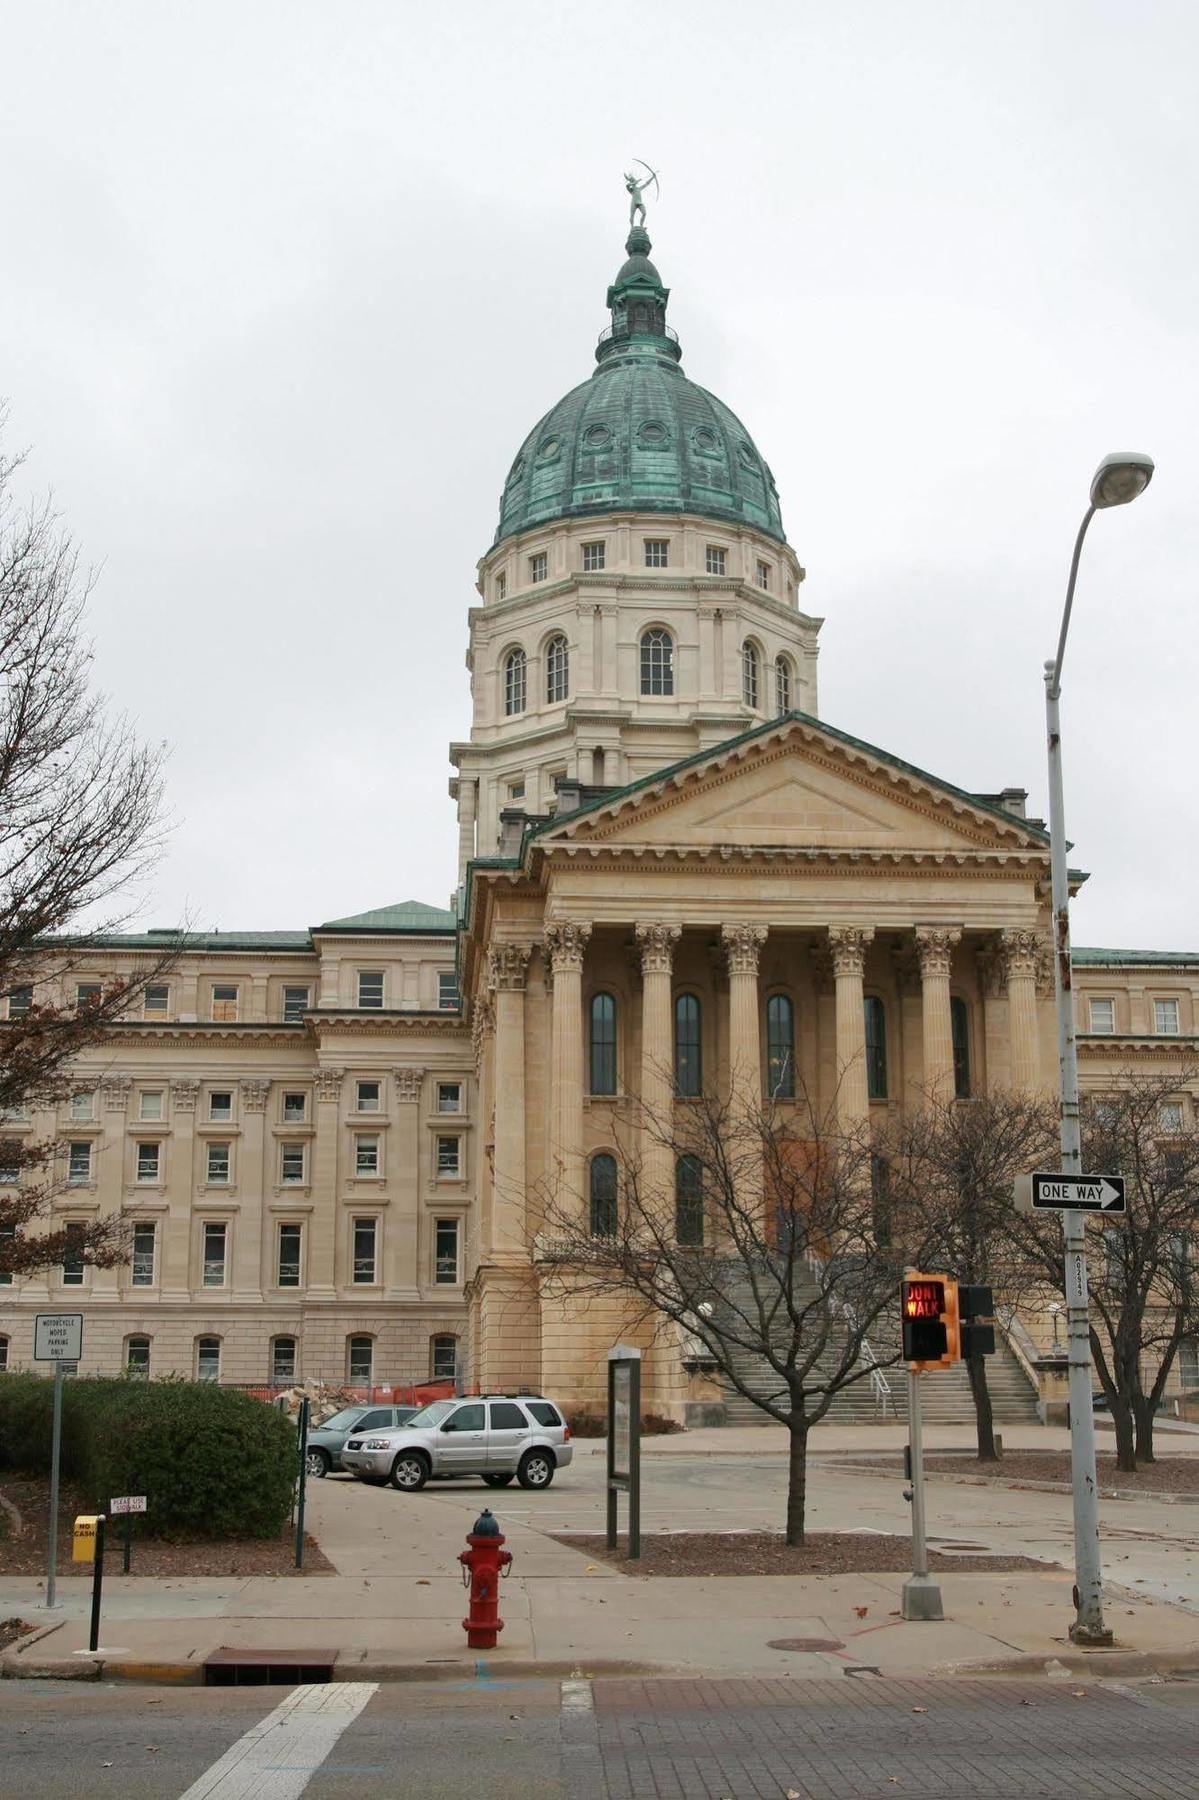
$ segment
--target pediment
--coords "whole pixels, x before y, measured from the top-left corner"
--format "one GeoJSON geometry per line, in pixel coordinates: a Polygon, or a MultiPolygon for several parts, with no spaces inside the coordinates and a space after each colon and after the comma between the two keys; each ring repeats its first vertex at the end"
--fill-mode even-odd
{"type": "Polygon", "coordinates": [[[692,853],[714,851],[892,855],[1046,852],[1044,833],[887,754],[812,721],[791,717],[684,762],[542,832],[541,842],[692,853]]]}

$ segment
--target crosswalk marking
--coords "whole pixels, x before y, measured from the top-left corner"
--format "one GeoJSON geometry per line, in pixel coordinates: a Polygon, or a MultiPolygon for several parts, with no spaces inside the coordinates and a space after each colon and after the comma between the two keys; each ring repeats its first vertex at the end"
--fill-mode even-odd
{"type": "Polygon", "coordinates": [[[350,1724],[357,1718],[377,1691],[377,1682],[305,1684],[294,1688],[274,1710],[248,1731],[180,1796],[180,1800],[297,1800],[350,1724]]]}

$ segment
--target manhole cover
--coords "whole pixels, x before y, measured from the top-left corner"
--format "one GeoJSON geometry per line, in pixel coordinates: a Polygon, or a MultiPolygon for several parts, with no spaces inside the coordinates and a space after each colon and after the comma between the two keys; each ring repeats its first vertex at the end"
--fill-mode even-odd
{"type": "Polygon", "coordinates": [[[845,1649],[843,1641],[826,1638],[805,1638],[797,1637],[768,1640],[767,1647],[779,1650],[799,1652],[836,1652],[845,1649]]]}

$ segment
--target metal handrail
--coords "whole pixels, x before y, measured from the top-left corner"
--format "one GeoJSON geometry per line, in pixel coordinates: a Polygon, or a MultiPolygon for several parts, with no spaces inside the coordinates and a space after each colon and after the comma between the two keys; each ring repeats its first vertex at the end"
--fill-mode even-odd
{"type": "MultiPolygon", "coordinates": [[[[860,1360],[870,1369],[870,1385],[877,1407],[885,1418],[892,1399],[891,1386],[868,1339],[862,1335],[859,1345],[860,1360]]],[[[857,1330],[856,1315],[853,1308],[846,1302],[830,1294],[827,1298],[833,1312],[843,1314],[849,1323],[851,1330],[857,1330]]],[[[819,1284],[825,1268],[824,1260],[809,1250],[805,1256],[809,1267],[819,1284]]]]}

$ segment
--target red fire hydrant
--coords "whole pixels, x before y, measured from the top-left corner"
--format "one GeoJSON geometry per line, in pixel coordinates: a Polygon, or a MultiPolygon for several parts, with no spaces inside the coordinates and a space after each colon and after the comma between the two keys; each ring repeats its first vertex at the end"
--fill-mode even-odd
{"type": "Polygon", "coordinates": [[[502,1548],[505,1541],[496,1519],[489,1509],[484,1509],[468,1536],[469,1548],[458,1555],[463,1568],[464,1585],[469,1585],[469,1616],[462,1621],[470,1648],[494,1649],[503,1624],[498,1613],[498,1588],[501,1574],[507,1575],[513,1556],[502,1548]]]}

